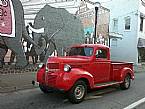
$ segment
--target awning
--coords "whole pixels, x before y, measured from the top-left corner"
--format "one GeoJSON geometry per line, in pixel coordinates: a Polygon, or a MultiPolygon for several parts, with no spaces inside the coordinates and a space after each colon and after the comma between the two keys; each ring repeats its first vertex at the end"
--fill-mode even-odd
{"type": "Polygon", "coordinates": [[[110,38],[122,39],[122,37],[123,35],[118,33],[112,32],[110,32],[109,35],[110,38]]]}
{"type": "Polygon", "coordinates": [[[141,38],[138,39],[138,43],[137,47],[140,48],[145,48],[145,39],[141,38]]]}

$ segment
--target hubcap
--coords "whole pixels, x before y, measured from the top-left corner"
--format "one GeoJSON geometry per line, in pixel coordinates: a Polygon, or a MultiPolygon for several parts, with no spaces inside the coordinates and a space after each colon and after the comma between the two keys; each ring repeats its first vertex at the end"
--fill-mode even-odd
{"type": "Polygon", "coordinates": [[[85,89],[83,85],[79,85],[75,88],[74,95],[75,93],[75,98],[78,99],[82,99],[85,93],[85,89]]]}
{"type": "Polygon", "coordinates": [[[129,76],[125,78],[125,84],[126,88],[128,88],[130,83],[130,77],[129,76]]]}

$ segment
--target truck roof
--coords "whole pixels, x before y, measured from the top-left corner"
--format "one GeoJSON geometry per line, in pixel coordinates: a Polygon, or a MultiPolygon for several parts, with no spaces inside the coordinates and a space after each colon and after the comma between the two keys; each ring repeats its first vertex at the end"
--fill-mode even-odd
{"type": "Polygon", "coordinates": [[[76,44],[78,45],[74,45],[70,47],[92,47],[95,48],[93,47],[106,48],[110,48],[108,46],[101,44],[76,44]]]}

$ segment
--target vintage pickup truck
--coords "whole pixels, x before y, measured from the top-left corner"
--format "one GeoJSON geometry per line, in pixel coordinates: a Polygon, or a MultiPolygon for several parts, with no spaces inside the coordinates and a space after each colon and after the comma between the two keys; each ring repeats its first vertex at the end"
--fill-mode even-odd
{"type": "Polygon", "coordinates": [[[50,57],[47,62],[46,64],[42,65],[42,66],[37,73],[37,81],[39,84],[40,89],[45,93],[49,92],[50,89],[57,89],[67,93],[69,101],[73,103],[78,103],[82,102],[84,98],[87,93],[87,90],[109,86],[113,85],[118,84],[120,85],[121,89],[126,89],[130,88],[131,80],[134,80],[134,78],[133,63],[117,62],[112,62],[110,59],[110,51],[109,47],[103,45],[97,44],[80,44],[82,45],[77,45],[70,47],[69,51],[66,56],[62,57],[50,57]]]}

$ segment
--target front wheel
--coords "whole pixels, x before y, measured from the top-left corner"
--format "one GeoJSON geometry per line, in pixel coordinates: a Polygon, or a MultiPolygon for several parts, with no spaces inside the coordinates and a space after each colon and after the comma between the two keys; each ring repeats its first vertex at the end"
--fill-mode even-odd
{"type": "Polygon", "coordinates": [[[83,101],[85,96],[87,92],[87,87],[85,82],[80,80],[78,81],[77,81],[68,93],[68,98],[71,103],[77,104],[83,101]]]}
{"type": "Polygon", "coordinates": [[[123,83],[120,84],[120,88],[124,90],[128,89],[129,88],[131,83],[131,79],[130,75],[126,75],[126,77],[124,79],[123,83]]]}

